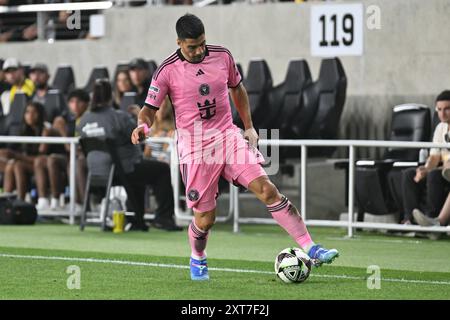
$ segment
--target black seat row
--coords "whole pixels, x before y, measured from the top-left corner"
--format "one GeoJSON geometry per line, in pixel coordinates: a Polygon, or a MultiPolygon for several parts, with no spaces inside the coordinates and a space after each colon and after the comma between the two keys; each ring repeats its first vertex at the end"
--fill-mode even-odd
{"type": "MultiPolygon", "coordinates": [[[[23,118],[26,106],[30,99],[28,97],[25,93],[19,92],[15,94],[15,96],[10,108],[10,112],[6,115],[0,115],[0,135],[8,135],[12,136],[21,134],[21,130],[23,123],[23,118]]],[[[65,114],[67,110],[67,107],[64,96],[58,89],[50,89],[46,97],[46,102],[44,106],[47,116],[46,120],[52,123],[55,117],[65,114]]]]}
{"type": "MultiPolygon", "coordinates": [[[[66,95],[72,90],[76,87],[75,82],[75,78],[73,70],[71,66],[66,64],[58,66],[52,84],[53,87],[59,90],[62,94],[66,95]]],[[[110,79],[109,73],[107,67],[103,66],[97,66],[92,69],[86,84],[82,88],[88,92],[91,92],[94,85],[96,79],[103,78],[110,79]]],[[[128,68],[128,62],[119,62],[116,67],[114,71],[114,76],[110,81],[114,81],[118,72],[128,68]]],[[[157,63],[153,60],[149,60],[147,61],[150,73],[151,75],[157,68],[157,63]]],[[[113,82],[113,88],[115,85],[113,82]]]]}
{"type": "MultiPolygon", "coordinates": [[[[248,70],[244,83],[249,97],[253,122],[256,129],[280,129],[280,138],[285,139],[336,139],[338,134],[338,128],[346,97],[347,80],[342,64],[338,58],[322,60],[318,79],[313,82],[307,61],[303,60],[290,60],[284,82],[273,88],[271,73],[265,60],[251,60],[248,70]]],[[[311,149],[315,156],[329,156],[335,150],[331,148],[311,149]]],[[[233,110],[233,118],[235,124],[243,128],[237,110],[233,110]]]]}

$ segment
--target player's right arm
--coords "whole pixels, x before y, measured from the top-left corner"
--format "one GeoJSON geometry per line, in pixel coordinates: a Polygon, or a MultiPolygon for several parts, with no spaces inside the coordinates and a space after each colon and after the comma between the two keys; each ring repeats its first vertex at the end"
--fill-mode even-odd
{"type": "Polygon", "coordinates": [[[132,133],[131,140],[133,144],[138,144],[141,140],[147,136],[148,131],[151,127],[154,121],[155,115],[157,111],[157,109],[155,109],[144,106],[140,111],[138,117],[138,126],[134,129],[132,133]]]}
{"type": "Polygon", "coordinates": [[[167,69],[160,67],[155,72],[153,76],[152,81],[149,87],[147,97],[145,101],[145,105],[141,109],[138,115],[138,119],[137,126],[133,131],[131,136],[131,140],[133,144],[137,144],[144,139],[149,133],[151,127],[154,122],[155,114],[158,110],[161,105],[164,101],[169,89],[168,82],[169,84],[167,69]]]}

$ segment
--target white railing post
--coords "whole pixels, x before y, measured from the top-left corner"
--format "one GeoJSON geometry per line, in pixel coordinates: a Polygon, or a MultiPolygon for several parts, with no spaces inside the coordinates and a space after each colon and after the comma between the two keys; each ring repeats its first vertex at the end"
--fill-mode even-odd
{"type": "Polygon", "coordinates": [[[71,225],[75,224],[75,215],[76,211],[75,207],[76,187],[76,178],[75,180],[76,174],[76,145],[73,141],[70,144],[70,175],[69,179],[70,197],[70,223],[71,225]]]}
{"type": "Polygon", "coordinates": [[[355,147],[353,145],[349,145],[349,174],[348,189],[349,187],[348,194],[348,237],[352,237],[353,235],[353,228],[352,223],[353,225],[354,197],[354,171],[355,167],[354,150],[355,147]]]}
{"type": "Polygon", "coordinates": [[[301,203],[300,207],[301,215],[304,221],[306,221],[306,168],[307,150],[307,146],[303,144],[301,147],[301,172],[300,199],[301,203]]]}
{"type": "Polygon", "coordinates": [[[233,206],[233,231],[234,233],[238,233],[240,231],[239,226],[239,213],[240,215],[239,208],[239,187],[233,186],[235,185],[230,184],[230,198],[232,198],[233,206]]]}

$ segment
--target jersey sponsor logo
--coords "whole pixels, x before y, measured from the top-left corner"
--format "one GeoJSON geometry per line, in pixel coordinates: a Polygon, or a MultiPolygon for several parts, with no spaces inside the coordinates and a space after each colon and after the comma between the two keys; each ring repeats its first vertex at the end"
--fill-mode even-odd
{"type": "Polygon", "coordinates": [[[194,189],[190,189],[192,190],[189,190],[188,195],[188,199],[191,201],[197,201],[199,198],[199,194],[198,190],[194,189]]]}
{"type": "Polygon", "coordinates": [[[201,103],[197,102],[197,105],[200,111],[200,115],[201,119],[209,120],[210,119],[216,114],[216,99],[214,98],[211,103],[209,100],[205,100],[204,104],[202,105],[201,103]]]}
{"type": "Polygon", "coordinates": [[[147,96],[148,99],[151,99],[156,100],[156,95],[152,93],[149,92],[147,96]]]}
{"type": "Polygon", "coordinates": [[[199,91],[200,95],[205,96],[207,96],[210,92],[210,88],[208,84],[201,84],[199,88],[199,91]]]}
{"type": "Polygon", "coordinates": [[[155,86],[151,86],[150,85],[149,90],[154,92],[159,93],[159,88],[155,86]]]}
{"type": "Polygon", "coordinates": [[[202,69],[199,69],[196,75],[197,76],[199,76],[205,74],[202,69]]]}

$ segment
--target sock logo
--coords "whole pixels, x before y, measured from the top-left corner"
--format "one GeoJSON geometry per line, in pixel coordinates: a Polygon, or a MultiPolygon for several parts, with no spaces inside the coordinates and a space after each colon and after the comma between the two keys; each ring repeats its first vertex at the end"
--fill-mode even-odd
{"type": "Polygon", "coordinates": [[[299,212],[297,208],[292,204],[289,204],[288,209],[289,214],[292,215],[297,215],[301,217],[299,212]]]}

